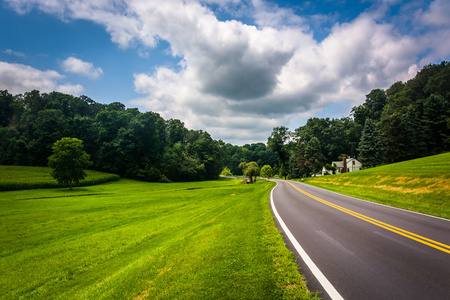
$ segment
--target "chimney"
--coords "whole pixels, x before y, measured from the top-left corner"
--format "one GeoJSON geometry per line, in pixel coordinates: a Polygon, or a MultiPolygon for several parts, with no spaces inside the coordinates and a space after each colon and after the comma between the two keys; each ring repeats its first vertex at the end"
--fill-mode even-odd
{"type": "Polygon", "coordinates": [[[346,173],[348,172],[347,167],[347,163],[345,155],[343,158],[343,168],[341,173],[346,173]]]}

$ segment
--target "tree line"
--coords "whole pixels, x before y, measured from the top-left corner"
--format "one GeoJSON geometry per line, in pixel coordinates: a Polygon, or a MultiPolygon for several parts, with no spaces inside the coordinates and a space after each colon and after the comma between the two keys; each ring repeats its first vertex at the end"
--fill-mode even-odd
{"type": "Polygon", "coordinates": [[[289,132],[288,128],[281,126],[274,129],[268,140],[269,149],[277,153],[280,175],[295,178],[310,175],[319,171],[333,160],[339,160],[346,156],[355,157],[361,161],[364,167],[370,167],[402,161],[437,154],[450,151],[450,62],[443,61],[439,64],[431,64],[420,70],[414,78],[406,82],[397,82],[387,89],[374,89],[367,95],[364,103],[358,106],[353,107],[349,117],[339,119],[319,118],[310,118],[305,125],[298,128],[293,132],[289,132]]]}
{"type": "Polygon", "coordinates": [[[116,102],[106,105],[98,103],[85,96],[77,97],[56,92],[44,93],[34,90],[23,94],[12,95],[5,91],[0,91],[0,164],[42,166],[46,166],[54,143],[64,137],[76,138],[83,141],[84,149],[90,156],[93,163],[92,168],[97,170],[115,173],[127,177],[151,181],[176,181],[205,180],[217,178],[222,170],[225,158],[224,142],[213,140],[208,133],[201,130],[188,130],[181,121],[176,119],[164,120],[158,113],[152,112],[141,113],[135,108],[126,108],[123,104],[116,102]]]}
{"type": "Polygon", "coordinates": [[[44,93],[35,90],[14,96],[6,91],[0,91],[0,164],[46,166],[54,143],[64,137],[78,138],[83,141],[84,149],[91,157],[93,169],[115,173],[127,177],[151,181],[183,181],[216,179],[225,167],[230,174],[241,175],[249,168],[243,168],[243,163],[255,162],[259,169],[269,165],[272,175],[295,178],[306,176],[319,172],[324,165],[345,156],[357,157],[367,167],[396,162],[450,151],[450,63],[444,61],[439,64],[432,64],[425,67],[412,79],[406,82],[396,82],[386,90],[374,89],[367,95],[364,104],[353,107],[348,117],[338,119],[322,118],[311,118],[303,125],[291,132],[284,126],[274,128],[267,142],[238,146],[212,139],[206,131],[187,129],[182,121],[175,119],[165,120],[156,112],[140,112],[135,108],[126,108],[122,103],[100,104],[85,96],[76,97],[56,92],[44,93]]]}

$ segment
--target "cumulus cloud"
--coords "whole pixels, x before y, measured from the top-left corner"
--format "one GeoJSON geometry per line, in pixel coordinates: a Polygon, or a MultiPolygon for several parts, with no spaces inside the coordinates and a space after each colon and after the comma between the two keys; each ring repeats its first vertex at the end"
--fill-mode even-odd
{"type": "Polygon", "coordinates": [[[280,8],[278,5],[260,0],[251,0],[254,8],[254,16],[256,23],[260,26],[268,26],[276,28],[281,28],[287,26],[285,25],[304,26],[306,30],[310,27],[306,25],[304,19],[297,15],[290,9],[280,8]]]}
{"type": "Polygon", "coordinates": [[[101,75],[103,74],[103,70],[100,68],[95,68],[93,64],[89,62],[85,62],[81,60],[74,57],[68,57],[67,59],[63,61],[61,65],[62,65],[63,69],[67,72],[73,73],[85,76],[91,79],[96,79],[101,75]]]}
{"type": "Polygon", "coordinates": [[[421,20],[424,24],[434,26],[450,26],[450,2],[446,0],[436,0],[431,3],[429,7],[420,17],[421,20]]]}
{"type": "MultiPolygon", "coordinates": [[[[128,0],[79,1],[7,0],[13,8],[22,13],[34,7],[65,19],[86,19],[103,25],[120,47],[135,47],[141,51],[146,47],[155,47],[160,39],[168,41],[172,55],[181,59],[178,67],[172,69],[165,66],[156,67],[152,72],[134,74],[135,89],[144,97],[131,100],[131,104],[161,113],[165,118],[179,118],[192,128],[205,129],[215,137],[235,142],[265,141],[274,126],[298,124],[300,120],[337,103],[347,104],[349,108],[364,101],[365,95],[375,88],[386,88],[395,81],[411,79],[423,65],[447,58],[450,52],[450,32],[448,20],[449,4],[443,0],[436,0],[416,11],[399,10],[401,20],[417,18],[418,22],[405,22],[419,27],[411,29],[414,34],[406,34],[396,27],[395,18],[384,18],[390,5],[402,5],[395,1],[384,1],[372,10],[368,10],[349,22],[335,24],[323,41],[315,40],[306,22],[313,16],[297,16],[292,11],[261,0],[246,1],[230,0],[168,0],[162,1],[128,0]],[[248,25],[236,20],[220,21],[210,7],[210,3],[228,10],[238,6],[250,13],[256,25],[248,25]],[[431,31],[421,31],[420,26],[434,27],[431,31]]],[[[72,57],[64,62],[68,71],[99,76],[102,70],[72,57]]]]}
{"type": "Polygon", "coordinates": [[[0,85],[6,89],[11,93],[15,94],[27,92],[33,89],[42,90],[40,91],[46,92],[54,90],[57,86],[56,81],[64,77],[57,72],[52,70],[43,71],[21,64],[13,64],[0,61],[0,85]]]}
{"type": "Polygon", "coordinates": [[[56,91],[59,92],[67,94],[78,95],[79,95],[84,91],[84,87],[82,85],[78,84],[72,85],[74,84],[61,84],[56,87],[56,91]]]}
{"type": "Polygon", "coordinates": [[[7,90],[13,94],[18,94],[28,92],[34,89],[44,92],[58,91],[71,94],[79,94],[85,89],[80,85],[76,85],[66,84],[58,85],[58,81],[64,78],[64,76],[53,70],[42,71],[26,65],[9,63],[0,61],[0,87],[7,90]]]}

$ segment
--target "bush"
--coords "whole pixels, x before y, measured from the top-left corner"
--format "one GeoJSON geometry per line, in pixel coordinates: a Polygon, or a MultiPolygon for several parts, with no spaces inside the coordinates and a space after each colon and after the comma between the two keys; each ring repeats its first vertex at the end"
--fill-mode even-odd
{"type": "Polygon", "coordinates": [[[269,165],[265,165],[261,168],[260,175],[262,177],[267,177],[265,178],[272,177],[273,171],[271,166],[269,165]]]}
{"type": "Polygon", "coordinates": [[[233,175],[229,168],[227,167],[225,167],[222,171],[220,175],[228,176],[232,176],[233,175]]]}

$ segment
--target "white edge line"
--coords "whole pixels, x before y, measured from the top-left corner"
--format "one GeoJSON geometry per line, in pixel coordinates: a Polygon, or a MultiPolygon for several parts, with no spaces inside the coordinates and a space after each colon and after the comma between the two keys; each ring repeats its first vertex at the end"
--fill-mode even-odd
{"type": "Polygon", "coordinates": [[[273,191],[278,185],[278,181],[277,184],[271,191],[270,196],[271,206],[274,213],[284,232],[292,243],[296,250],[308,267],[319,282],[331,298],[331,299],[336,300],[343,299],[342,297],[314,263],[295,238],[286,225],[278,213],[274,204],[273,195],[273,191]]]}

